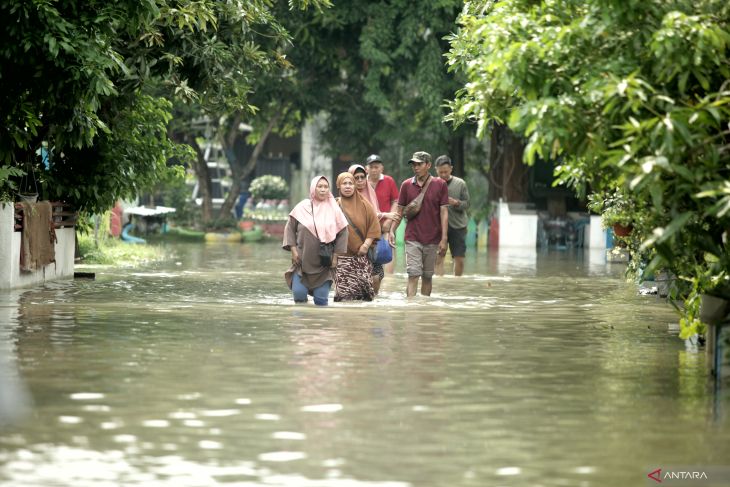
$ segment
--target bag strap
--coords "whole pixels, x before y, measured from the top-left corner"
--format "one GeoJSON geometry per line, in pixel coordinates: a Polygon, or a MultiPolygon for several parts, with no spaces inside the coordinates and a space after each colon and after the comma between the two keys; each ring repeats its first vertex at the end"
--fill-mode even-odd
{"type": "Polygon", "coordinates": [[[316,226],[316,220],[314,217],[313,200],[311,203],[312,207],[313,225],[314,225],[315,233],[316,238],[321,241],[319,238],[316,226]]]}
{"type": "MultiPolygon", "coordinates": [[[[429,177],[419,193],[409,204],[415,202],[420,199],[422,201],[424,198],[429,185],[433,177],[429,173],[429,177]]],[[[417,181],[415,175],[413,179],[414,183],[417,181]]],[[[420,201],[417,203],[420,204],[420,201]]]]}
{"type": "Polygon", "coordinates": [[[339,201],[338,203],[349,224],[352,227],[363,242],[364,243],[366,239],[365,238],[362,233],[352,222],[346,211],[341,207],[341,203],[339,201]]]}
{"type": "Polygon", "coordinates": [[[432,181],[433,177],[429,173],[429,177],[426,182],[423,188],[419,194],[419,196],[422,195],[425,197],[425,194],[428,189],[429,186],[431,181],[432,181]]]}

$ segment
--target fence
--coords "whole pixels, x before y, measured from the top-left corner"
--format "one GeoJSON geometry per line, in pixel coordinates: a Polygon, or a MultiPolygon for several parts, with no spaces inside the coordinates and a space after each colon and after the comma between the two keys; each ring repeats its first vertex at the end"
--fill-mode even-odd
{"type": "MultiPolygon", "coordinates": [[[[74,228],[78,219],[78,214],[69,203],[57,202],[51,202],[52,210],[52,215],[55,229],[66,228],[74,228]]],[[[19,233],[23,228],[23,203],[15,203],[15,219],[14,230],[19,233]]]]}

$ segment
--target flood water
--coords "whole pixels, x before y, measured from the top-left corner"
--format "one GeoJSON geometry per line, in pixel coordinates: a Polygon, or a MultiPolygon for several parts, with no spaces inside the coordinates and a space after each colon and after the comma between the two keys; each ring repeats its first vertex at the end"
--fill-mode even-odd
{"type": "Polygon", "coordinates": [[[648,472],[666,465],[714,466],[730,464],[729,399],[716,396],[709,387],[704,353],[686,347],[671,328],[678,318],[670,306],[653,296],[642,297],[621,277],[624,269],[578,251],[478,255],[470,248],[464,278],[435,278],[433,297],[406,299],[402,256],[375,303],[332,303],[326,308],[293,304],[283,278],[289,255],[274,244],[171,245],[172,259],[140,269],[91,268],[97,279],[56,282],[37,288],[0,293],[0,348],[5,408],[26,389],[33,401],[24,420],[0,427],[0,486],[282,486],[325,487],[488,486],[645,486],[648,472]]]}

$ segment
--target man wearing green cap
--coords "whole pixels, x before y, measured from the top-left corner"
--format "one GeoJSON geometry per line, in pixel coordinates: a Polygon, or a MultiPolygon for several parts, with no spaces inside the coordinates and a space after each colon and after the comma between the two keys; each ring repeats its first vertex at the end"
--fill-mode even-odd
{"type": "MultiPolygon", "coordinates": [[[[406,180],[401,185],[396,212],[400,216],[405,216],[407,220],[405,235],[406,261],[406,270],[408,275],[407,296],[410,297],[416,294],[419,278],[421,279],[421,294],[428,297],[431,293],[433,277],[437,255],[445,255],[448,243],[448,187],[442,179],[432,177],[430,173],[432,162],[430,153],[419,151],[414,153],[409,161],[415,176],[406,180]]],[[[390,245],[395,245],[395,232],[401,220],[396,219],[389,234],[390,245]]]]}

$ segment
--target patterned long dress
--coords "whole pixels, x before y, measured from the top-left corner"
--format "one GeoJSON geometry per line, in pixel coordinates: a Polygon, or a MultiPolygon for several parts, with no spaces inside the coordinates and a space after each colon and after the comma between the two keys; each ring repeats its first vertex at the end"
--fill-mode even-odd
{"type": "Polygon", "coordinates": [[[338,255],[338,261],[335,274],[336,293],[334,299],[335,302],[355,300],[372,301],[375,295],[371,277],[372,271],[372,265],[367,256],[356,256],[338,255]]]}

